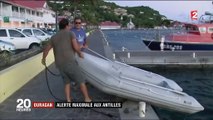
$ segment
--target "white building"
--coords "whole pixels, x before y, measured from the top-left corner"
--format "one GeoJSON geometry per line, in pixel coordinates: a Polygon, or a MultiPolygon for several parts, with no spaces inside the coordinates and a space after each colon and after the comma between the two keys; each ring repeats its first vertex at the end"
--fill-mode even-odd
{"type": "Polygon", "coordinates": [[[115,10],[114,8],[114,13],[117,15],[125,15],[123,16],[127,15],[127,10],[122,8],[116,8],[115,10]]]}
{"type": "Polygon", "coordinates": [[[130,20],[127,24],[127,29],[131,29],[135,28],[134,22],[133,24],[131,17],[130,20]]]}
{"type": "Polygon", "coordinates": [[[48,9],[48,8],[47,4],[45,0],[22,0],[0,0],[0,27],[41,27],[39,28],[50,26],[54,26],[55,24],[55,14],[52,10],[48,9]]]}

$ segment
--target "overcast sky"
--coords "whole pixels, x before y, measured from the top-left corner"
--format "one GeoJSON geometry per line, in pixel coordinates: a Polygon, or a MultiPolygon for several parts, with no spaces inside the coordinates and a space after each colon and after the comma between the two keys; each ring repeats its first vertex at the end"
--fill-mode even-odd
{"type": "Polygon", "coordinates": [[[119,0],[115,1],[111,0],[107,0],[107,1],[114,2],[119,5],[122,6],[148,6],[160,12],[160,14],[165,15],[166,17],[170,19],[177,20],[184,22],[189,22],[191,21],[190,16],[190,11],[195,10],[199,11],[198,12],[198,18],[206,12],[204,11],[208,11],[212,13],[213,13],[213,8],[212,1],[186,1],[188,0],[182,1],[168,1],[170,0],[164,1],[147,1],[141,0],[143,1],[137,0],[128,1],[126,0],[119,0]]]}

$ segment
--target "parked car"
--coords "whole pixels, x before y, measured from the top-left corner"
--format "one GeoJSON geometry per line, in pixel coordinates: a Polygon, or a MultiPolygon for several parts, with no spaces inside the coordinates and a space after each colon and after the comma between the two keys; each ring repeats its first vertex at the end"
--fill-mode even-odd
{"type": "Polygon", "coordinates": [[[42,41],[48,40],[48,39],[52,36],[46,33],[40,29],[36,28],[16,28],[21,31],[28,36],[31,36],[32,38],[32,36],[37,38],[42,41]]]}
{"type": "Polygon", "coordinates": [[[56,34],[56,30],[54,29],[50,29],[42,28],[41,30],[51,36],[55,34],[56,34]]]}
{"type": "Polygon", "coordinates": [[[6,52],[7,53],[14,53],[16,49],[14,44],[12,44],[12,43],[0,40],[0,53],[6,52]]]}
{"type": "Polygon", "coordinates": [[[30,37],[26,35],[18,30],[14,28],[0,28],[0,39],[4,41],[9,42],[15,45],[16,49],[29,49],[37,47],[40,47],[41,43],[40,45],[41,41],[40,40],[34,37],[30,37]]]}
{"type": "Polygon", "coordinates": [[[12,44],[12,43],[0,40],[0,65],[4,65],[8,63],[10,61],[11,55],[15,54],[15,49],[16,51],[15,45],[12,44]]]}

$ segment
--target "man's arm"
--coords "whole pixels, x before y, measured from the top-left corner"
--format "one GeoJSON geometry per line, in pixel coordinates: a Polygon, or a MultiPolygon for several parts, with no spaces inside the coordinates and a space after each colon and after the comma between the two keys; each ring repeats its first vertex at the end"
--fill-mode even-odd
{"type": "Polygon", "coordinates": [[[44,65],[46,65],[46,58],[49,52],[52,47],[53,46],[49,43],[45,48],[43,51],[43,55],[41,63],[44,65]]]}
{"type": "Polygon", "coordinates": [[[88,48],[88,40],[86,36],[85,41],[83,45],[84,48],[88,48]]]}
{"type": "Polygon", "coordinates": [[[80,56],[79,57],[83,58],[83,53],[81,51],[80,47],[77,42],[75,38],[72,38],[71,40],[72,44],[71,44],[75,52],[78,52],[76,53],[80,56]]]}
{"type": "Polygon", "coordinates": [[[84,30],[84,35],[85,37],[83,46],[84,48],[88,48],[88,38],[85,31],[84,30]]]}

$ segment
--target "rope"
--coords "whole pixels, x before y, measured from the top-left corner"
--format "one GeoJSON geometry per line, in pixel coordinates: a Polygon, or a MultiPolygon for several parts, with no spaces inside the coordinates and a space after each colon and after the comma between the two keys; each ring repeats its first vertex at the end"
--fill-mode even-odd
{"type": "Polygon", "coordinates": [[[46,67],[45,71],[46,70],[50,73],[55,76],[62,76],[60,74],[56,74],[49,70],[47,66],[45,64],[45,69],[46,67]]]}
{"type": "MultiPolygon", "coordinates": [[[[50,73],[55,76],[60,76],[60,74],[56,74],[49,70],[47,66],[45,64],[45,76],[48,89],[53,98],[59,101],[63,102],[67,101],[62,99],[61,99],[55,96],[51,90],[50,87],[48,80],[48,75],[47,71],[50,73]]],[[[119,117],[117,116],[113,115],[109,113],[102,112],[94,109],[95,108],[82,108],[85,109],[90,109],[95,112],[106,116],[111,118],[112,119],[116,120],[114,119],[119,117]]]]}
{"type": "Polygon", "coordinates": [[[51,73],[51,74],[55,76],[59,76],[60,75],[56,74],[49,70],[47,66],[45,64],[45,74],[47,86],[50,93],[53,97],[55,99],[59,101],[63,101],[63,102],[67,100],[63,100],[55,96],[50,88],[50,86],[48,80],[48,75],[47,71],[51,73]]]}
{"type": "Polygon", "coordinates": [[[113,61],[104,56],[94,51],[89,48],[87,48],[88,50],[102,58],[109,61],[113,61]]]}

